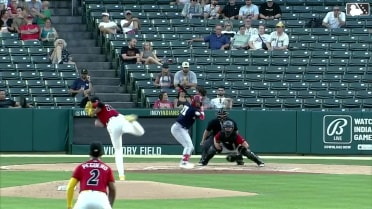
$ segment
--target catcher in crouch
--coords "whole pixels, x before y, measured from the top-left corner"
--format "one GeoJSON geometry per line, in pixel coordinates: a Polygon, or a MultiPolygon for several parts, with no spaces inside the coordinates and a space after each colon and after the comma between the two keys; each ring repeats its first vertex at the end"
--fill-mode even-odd
{"type": "Polygon", "coordinates": [[[202,161],[202,166],[206,166],[210,160],[214,157],[215,154],[220,153],[229,153],[226,159],[230,162],[236,162],[238,154],[245,156],[249,159],[256,163],[258,166],[263,167],[264,163],[256,154],[249,150],[249,146],[243,137],[234,130],[234,123],[230,120],[228,120],[223,122],[222,126],[222,130],[214,137],[214,143],[208,148],[206,156],[202,161]]]}

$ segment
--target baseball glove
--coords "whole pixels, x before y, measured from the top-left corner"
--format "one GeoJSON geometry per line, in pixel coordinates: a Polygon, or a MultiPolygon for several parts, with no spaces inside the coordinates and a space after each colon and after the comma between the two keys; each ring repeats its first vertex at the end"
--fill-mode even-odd
{"type": "Polygon", "coordinates": [[[85,106],[84,111],[86,112],[89,117],[93,117],[94,115],[94,110],[93,105],[91,101],[88,101],[85,106]]]}
{"type": "Polygon", "coordinates": [[[231,153],[226,156],[226,160],[229,162],[236,162],[237,158],[237,155],[235,153],[231,153]]]}

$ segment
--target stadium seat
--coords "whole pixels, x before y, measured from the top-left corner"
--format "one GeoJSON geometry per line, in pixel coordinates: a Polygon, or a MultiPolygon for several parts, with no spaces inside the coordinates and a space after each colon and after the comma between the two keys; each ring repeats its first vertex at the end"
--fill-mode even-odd
{"type": "Polygon", "coordinates": [[[48,96],[44,97],[33,97],[33,101],[36,106],[54,106],[55,104],[52,98],[48,96]]]}
{"type": "Polygon", "coordinates": [[[277,92],[277,97],[280,98],[284,99],[285,98],[295,98],[297,93],[296,92],[296,91],[280,90],[277,92]]]}
{"type": "Polygon", "coordinates": [[[257,98],[246,98],[244,101],[244,106],[247,107],[251,108],[252,107],[262,107],[263,103],[263,99],[257,98]]]}
{"type": "Polygon", "coordinates": [[[335,95],[335,98],[341,99],[345,99],[354,98],[355,94],[355,92],[350,90],[339,90],[341,91],[337,91],[335,95]]]}
{"type": "Polygon", "coordinates": [[[364,83],[357,82],[359,83],[350,83],[348,86],[348,90],[361,91],[366,91],[368,87],[369,86],[364,83]]]}
{"type": "Polygon", "coordinates": [[[20,80],[19,74],[18,72],[8,71],[4,71],[0,72],[0,77],[4,80],[20,80]]]}
{"type": "Polygon", "coordinates": [[[70,93],[69,93],[67,88],[49,88],[49,92],[52,97],[71,97],[70,93]]]}
{"type": "Polygon", "coordinates": [[[348,86],[347,83],[336,82],[333,82],[329,83],[328,89],[334,91],[347,90],[348,86]]]}
{"type": "Polygon", "coordinates": [[[11,56],[11,61],[13,64],[22,63],[31,63],[31,58],[27,56],[24,56],[20,55],[18,56],[11,56]]]}
{"type": "Polygon", "coordinates": [[[309,90],[319,91],[326,90],[327,90],[328,86],[328,83],[322,82],[313,82],[309,84],[309,90]]]}
{"type": "Polygon", "coordinates": [[[44,83],[45,81],[45,86],[49,88],[65,88],[66,86],[64,81],[62,80],[45,80],[44,83]]]}
{"type": "Polygon", "coordinates": [[[279,98],[265,98],[263,101],[263,105],[264,107],[273,108],[281,108],[282,106],[283,100],[279,98]]]}
{"type": "Polygon", "coordinates": [[[25,80],[26,84],[29,88],[44,88],[45,86],[45,84],[43,80],[25,80]]]}
{"type": "Polygon", "coordinates": [[[303,90],[299,90],[298,92],[297,90],[296,98],[302,99],[315,98],[316,96],[316,91],[303,90]]]}
{"type": "Polygon", "coordinates": [[[322,100],[313,98],[306,98],[304,99],[303,100],[303,105],[301,105],[305,108],[321,108],[322,102],[322,100]]]}
{"type": "Polygon", "coordinates": [[[331,98],[327,99],[323,99],[322,102],[322,107],[325,108],[340,108],[341,104],[341,100],[339,99],[334,99],[331,98]]]}
{"type": "Polygon", "coordinates": [[[288,82],[301,82],[303,79],[303,75],[297,74],[285,74],[283,77],[283,81],[288,82]]]}
{"type": "Polygon", "coordinates": [[[300,91],[303,90],[308,90],[309,86],[309,84],[305,82],[292,82],[291,84],[290,82],[289,89],[290,90],[300,91]]]}
{"type": "Polygon", "coordinates": [[[283,99],[283,107],[286,108],[301,108],[302,106],[302,99],[294,98],[285,98],[287,99],[283,99]]]}
{"type": "Polygon", "coordinates": [[[365,98],[367,99],[363,99],[362,102],[362,107],[365,108],[372,108],[372,99],[370,98],[365,98]]]}
{"type": "Polygon", "coordinates": [[[335,29],[331,29],[331,35],[338,36],[345,36],[345,37],[350,35],[350,29],[346,28],[333,28],[335,29]]]}
{"type": "Polygon", "coordinates": [[[29,88],[29,94],[33,97],[49,97],[50,95],[49,91],[45,88],[29,88]]]}
{"type": "Polygon", "coordinates": [[[40,80],[40,76],[39,72],[31,71],[24,71],[19,73],[20,77],[24,80],[40,80]]]}
{"type": "MultiPolygon", "coordinates": [[[[233,82],[231,86],[231,89],[240,90],[246,90],[250,88],[251,84],[250,82],[244,81],[235,81],[237,82],[233,82]]],[[[239,94],[241,97],[240,93],[239,91],[239,94]]]]}
{"type": "Polygon", "coordinates": [[[349,59],[351,55],[351,52],[347,51],[331,51],[331,57],[334,58],[349,59]]]}

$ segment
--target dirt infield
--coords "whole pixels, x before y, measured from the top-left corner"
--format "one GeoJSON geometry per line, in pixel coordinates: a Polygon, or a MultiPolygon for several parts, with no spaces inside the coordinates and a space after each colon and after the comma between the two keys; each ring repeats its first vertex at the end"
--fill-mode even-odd
{"type": "MultiPolygon", "coordinates": [[[[264,167],[258,167],[254,164],[249,164],[242,166],[238,166],[231,163],[212,163],[205,167],[197,166],[193,169],[188,170],[180,169],[177,163],[126,163],[126,173],[142,172],[163,173],[219,173],[272,174],[284,173],[289,174],[309,173],[318,174],[351,174],[372,175],[372,166],[337,165],[307,164],[268,164],[264,167]]],[[[201,198],[235,196],[244,196],[257,195],[252,193],[206,188],[184,186],[147,181],[132,181],[130,180],[117,182],[118,195],[117,199],[170,199],[201,198]]],[[[0,193],[4,196],[30,197],[39,198],[55,198],[53,199],[65,198],[65,191],[58,191],[58,187],[63,188],[67,183],[67,181],[52,182],[21,186],[4,188],[0,189],[0,193]]],[[[14,171],[72,171],[79,163],[63,163],[59,164],[33,164],[5,166],[1,167],[1,170],[14,171]]],[[[114,170],[115,164],[109,164],[114,170]]]]}

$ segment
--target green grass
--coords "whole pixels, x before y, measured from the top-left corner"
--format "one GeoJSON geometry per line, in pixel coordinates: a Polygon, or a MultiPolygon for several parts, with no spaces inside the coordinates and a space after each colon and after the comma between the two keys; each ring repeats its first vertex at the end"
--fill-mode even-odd
{"type": "MultiPolygon", "coordinates": [[[[118,200],[116,204],[116,208],[134,208],[139,209],[162,208],[177,209],[200,208],[238,208],[261,209],[273,208],[280,209],[350,209],[354,208],[363,209],[371,208],[372,204],[372,200],[370,197],[372,190],[371,186],[372,181],[371,176],[359,175],[337,175],[301,174],[295,175],[291,174],[283,175],[224,174],[162,174],[140,173],[128,173],[127,177],[132,180],[142,180],[153,181],[183,185],[224,189],[258,193],[258,196],[246,197],[175,200],[118,200]]],[[[27,178],[24,178],[26,173],[15,171],[2,171],[0,174],[0,187],[4,187],[45,182],[59,180],[65,180],[69,178],[71,172],[45,172],[37,171],[27,172],[27,178]]],[[[1,208],[13,209],[20,208],[64,208],[65,201],[61,200],[52,200],[6,197],[2,197],[0,203],[1,208]]]]}
{"type": "MultiPolygon", "coordinates": [[[[41,164],[60,163],[79,163],[87,159],[86,155],[81,157],[57,157],[50,158],[40,157],[0,157],[0,166],[12,165],[29,164],[38,164],[43,163],[41,164]]],[[[318,164],[341,165],[363,165],[372,166],[372,160],[355,160],[333,159],[265,159],[265,163],[285,163],[308,164],[318,164]]],[[[171,158],[158,158],[160,159],[152,158],[124,158],[125,162],[131,163],[140,162],[175,162],[179,159],[171,158]]],[[[114,163],[114,157],[104,157],[105,162],[110,163],[114,163]]],[[[225,159],[218,158],[214,158],[211,162],[226,162],[225,159]]],[[[196,156],[192,158],[192,161],[196,163],[199,159],[196,156]]]]}

